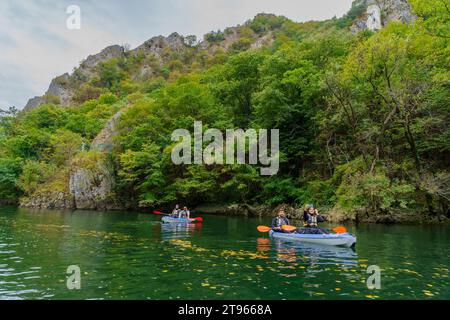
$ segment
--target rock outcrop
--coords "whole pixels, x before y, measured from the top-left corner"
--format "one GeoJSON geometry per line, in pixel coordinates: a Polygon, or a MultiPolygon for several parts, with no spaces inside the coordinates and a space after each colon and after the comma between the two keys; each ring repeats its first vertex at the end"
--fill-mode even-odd
{"type": "Polygon", "coordinates": [[[53,209],[75,209],[75,205],[73,196],[65,192],[56,191],[52,192],[39,192],[29,197],[20,199],[20,206],[28,208],[53,209]]]}
{"type": "Polygon", "coordinates": [[[353,6],[364,6],[366,9],[363,15],[357,18],[353,25],[351,27],[351,31],[356,32],[367,29],[369,30],[376,31],[386,26],[390,21],[397,21],[405,23],[411,23],[415,18],[412,12],[411,6],[407,0],[356,0],[353,6]]]}
{"type": "Polygon", "coordinates": [[[99,65],[101,63],[110,60],[114,58],[123,58],[125,55],[125,51],[124,47],[117,45],[113,45],[107,47],[97,54],[88,56],[80,65],[80,69],[85,70],[93,69],[99,65]]]}
{"type": "Polygon", "coordinates": [[[76,209],[82,209],[105,210],[110,208],[112,201],[110,195],[114,186],[114,180],[112,174],[112,170],[110,169],[106,159],[102,159],[104,160],[92,167],[86,168],[78,168],[73,172],[71,173],[69,185],[70,193],[73,196],[76,209]]]}
{"type": "Polygon", "coordinates": [[[124,108],[118,112],[109,120],[101,131],[94,139],[91,144],[91,148],[104,152],[108,152],[112,151],[113,146],[114,142],[114,138],[117,133],[117,124],[120,118],[124,111],[124,108]]]}
{"type": "Polygon", "coordinates": [[[157,57],[157,58],[161,58],[163,53],[166,48],[168,48],[174,51],[179,51],[186,47],[186,45],[183,37],[177,33],[173,33],[167,37],[159,36],[151,38],[135,49],[131,51],[132,54],[136,54],[140,52],[146,54],[151,54],[157,57]]]}
{"type": "Polygon", "coordinates": [[[70,193],[74,199],[76,209],[93,209],[97,210],[118,209],[121,207],[114,201],[113,193],[115,185],[114,170],[114,166],[108,156],[113,147],[113,139],[117,132],[116,127],[119,119],[123,112],[123,109],[114,115],[107,123],[103,129],[96,137],[91,144],[91,152],[98,154],[94,154],[95,162],[89,161],[82,161],[74,162],[70,175],[69,186],[70,193]]]}
{"type": "Polygon", "coordinates": [[[124,110],[121,110],[110,119],[102,130],[93,141],[91,145],[91,150],[82,152],[73,159],[70,169],[66,171],[62,170],[57,174],[56,180],[61,181],[58,190],[53,186],[51,181],[42,188],[30,196],[20,199],[20,206],[32,208],[53,209],[71,209],[108,210],[121,209],[114,196],[115,179],[114,176],[114,165],[110,159],[109,155],[112,150],[117,122],[124,110]]]}
{"type": "Polygon", "coordinates": [[[100,63],[105,62],[114,58],[123,58],[125,55],[125,50],[122,46],[114,45],[103,49],[100,53],[90,56],[83,61],[73,74],[66,73],[53,79],[50,84],[49,88],[43,96],[30,99],[24,108],[25,111],[35,108],[46,103],[51,103],[65,107],[71,105],[75,93],[78,88],[77,84],[80,82],[86,82],[93,78],[97,73],[97,67],[100,63]]]}
{"type": "MultiPolygon", "coordinates": [[[[153,74],[155,69],[159,69],[158,64],[162,65],[171,59],[170,52],[181,52],[192,47],[193,45],[189,45],[184,37],[177,33],[172,33],[168,37],[160,36],[153,37],[134,49],[127,51],[123,46],[115,45],[110,46],[104,49],[99,53],[88,56],[72,74],[64,74],[52,80],[48,89],[44,95],[30,99],[24,108],[24,111],[32,109],[46,103],[56,104],[64,107],[77,104],[84,101],[79,101],[76,94],[81,88],[91,80],[99,76],[99,65],[112,59],[118,59],[141,56],[148,57],[150,62],[153,59],[156,66],[149,62],[141,64],[137,70],[133,70],[130,76],[132,80],[144,80],[153,74]]],[[[240,40],[241,36],[238,31],[239,27],[228,28],[223,41],[213,44],[204,41],[199,44],[201,48],[220,47],[227,51],[235,42],[240,40]]],[[[254,42],[250,44],[250,48],[258,48],[264,45],[270,44],[273,40],[272,34],[270,33],[260,35],[254,42]]]]}

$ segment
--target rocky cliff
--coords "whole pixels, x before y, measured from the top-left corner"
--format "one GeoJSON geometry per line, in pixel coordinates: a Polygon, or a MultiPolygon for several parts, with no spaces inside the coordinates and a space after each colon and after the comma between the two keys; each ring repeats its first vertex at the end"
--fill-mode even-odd
{"type": "Polygon", "coordinates": [[[113,195],[115,183],[114,166],[108,155],[112,150],[114,141],[113,140],[117,132],[116,127],[118,121],[124,110],[120,110],[107,123],[100,133],[96,137],[91,144],[91,152],[97,153],[95,162],[75,161],[72,165],[72,169],[70,174],[69,187],[70,194],[73,198],[75,208],[80,209],[95,209],[99,210],[114,209],[120,208],[120,205],[116,203],[113,195]]]}
{"type": "Polygon", "coordinates": [[[94,79],[99,73],[99,66],[103,63],[115,59],[121,59],[126,57],[135,56],[140,53],[147,55],[154,55],[162,64],[162,54],[166,48],[176,51],[182,50],[186,46],[184,42],[184,38],[176,33],[174,33],[167,37],[159,36],[151,39],[135,49],[127,52],[124,47],[117,45],[110,46],[104,49],[98,54],[88,56],[85,60],[81,62],[80,66],[74,70],[72,74],[66,74],[59,76],[52,80],[48,89],[44,95],[30,99],[24,108],[25,111],[39,106],[46,103],[51,103],[65,107],[78,104],[78,102],[73,100],[76,93],[82,85],[94,79]]]}
{"type": "Polygon", "coordinates": [[[358,17],[351,27],[352,32],[356,32],[367,29],[374,31],[378,30],[382,28],[392,21],[399,21],[405,23],[409,23],[415,19],[410,5],[407,0],[358,0],[354,2],[353,6],[357,6],[365,8],[362,15],[358,17]]]}
{"type": "Polygon", "coordinates": [[[83,61],[78,68],[76,68],[72,74],[66,73],[53,79],[48,89],[44,95],[30,99],[24,108],[25,111],[46,103],[51,103],[65,107],[71,105],[76,91],[82,82],[86,82],[92,79],[98,72],[98,67],[100,63],[105,62],[114,58],[119,58],[124,57],[125,51],[123,47],[116,45],[103,49],[100,53],[90,56],[83,61]]]}

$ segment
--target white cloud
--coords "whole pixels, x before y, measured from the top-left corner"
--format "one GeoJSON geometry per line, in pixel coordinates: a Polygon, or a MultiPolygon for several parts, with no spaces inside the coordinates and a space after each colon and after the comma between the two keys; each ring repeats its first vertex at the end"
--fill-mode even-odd
{"type": "Polygon", "coordinates": [[[161,34],[167,35],[175,31],[184,34],[195,34],[199,36],[211,31],[242,23],[260,12],[280,14],[296,21],[319,20],[343,15],[350,8],[352,0],[168,0],[130,0],[126,1],[116,0],[79,1],[59,0],[37,0],[31,1],[1,0],[0,5],[0,107],[16,106],[21,109],[30,97],[44,94],[52,78],[65,72],[69,72],[90,54],[96,53],[108,45],[129,43],[133,48],[151,37],[161,34]],[[66,25],[66,7],[72,4],[80,5],[82,12],[82,30],[67,30],[66,25]]]}

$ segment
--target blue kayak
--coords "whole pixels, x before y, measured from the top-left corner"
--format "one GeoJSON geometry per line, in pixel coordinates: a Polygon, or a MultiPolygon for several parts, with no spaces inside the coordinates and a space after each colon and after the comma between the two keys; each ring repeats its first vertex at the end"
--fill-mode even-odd
{"type": "Polygon", "coordinates": [[[349,233],[333,234],[307,234],[291,233],[275,232],[272,230],[268,233],[271,237],[284,240],[305,242],[306,243],[310,243],[327,245],[353,247],[356,243],[356,237],[349,233]]]}
{"type": "Polygon", "coordinates": [[[168,216],[164,216],[162,219],[162,222],[165,223],[181,223],[185,224],[188,223],[192,223],[197,222],[193,219],[181,218],[172,217],[168,216]]]}

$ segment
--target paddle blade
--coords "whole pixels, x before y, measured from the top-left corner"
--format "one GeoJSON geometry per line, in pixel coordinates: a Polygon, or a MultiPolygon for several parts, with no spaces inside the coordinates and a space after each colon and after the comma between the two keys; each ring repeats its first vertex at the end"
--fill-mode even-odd
{"type": "Polygon", "coordinates": [[[197,222],[203,222],[203,218],[199,217],[192,219],[197,222]]]}
{"type": "Polygon", "coordinates": [[[272,229],[270,227],[264,226],[259,226],[258,225],[257,230],[262,233],[268,232],[272,229]]]}
{"type": "Polygon", "coordinates": [[[296,230],[297,228],[293,226],[285,225],[283,225],[282,228],[284,231],[288,231],[291,232],[296,230]]]}
{"type": "Polygon", "coordinates": [[[346,233],[347,233],[347,229],[345,227],[341,226],[337,227],[333,229],[334,232],[339,234],[346,233]]]}
{"type": "Polygon", "coordinates": [[[159,211],[153,211],[153,214],[158,215],[162,215],[163,213],[159,211]]]}

